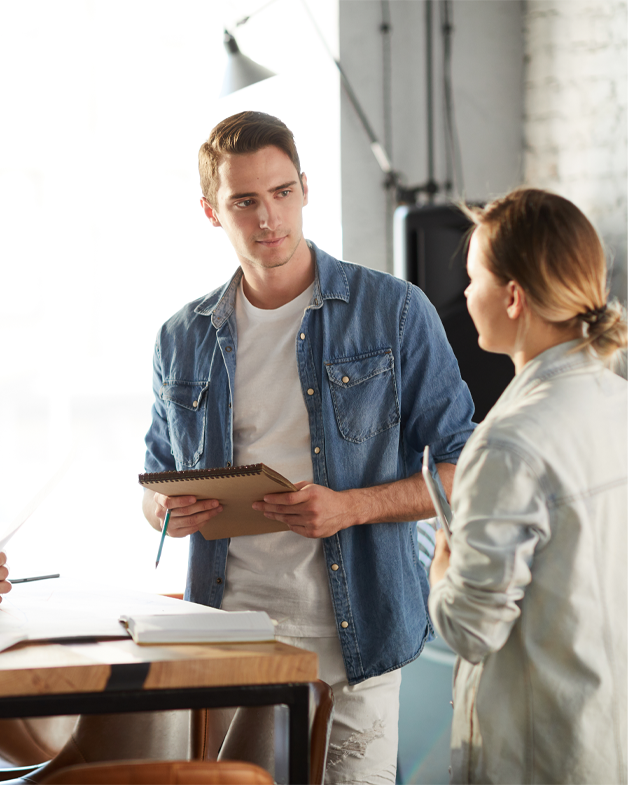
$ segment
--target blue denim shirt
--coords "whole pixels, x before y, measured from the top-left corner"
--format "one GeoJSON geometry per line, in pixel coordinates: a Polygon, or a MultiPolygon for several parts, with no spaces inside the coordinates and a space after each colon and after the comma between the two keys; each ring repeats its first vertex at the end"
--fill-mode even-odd
{"type": "MultiPolygon", "coordinates": [[[[314,482],[339,491],[392,482],[420,472],[424,446],[429,444],[435,461],[455,463],[473,428],[471,398],[434,307],[417,287],[385,274],[335,259],[312,245],[317,258],[313,298],[295,335],[296,360],[309,419],[314,482]]],[[[154,357],[154,403],[147,441],[146,472],[229,466],[233,460],[233,427],[232,404],[237,352],[235,296],[242,273],[240,269],[225,286],[183,308],[166,323],[158,334],[154,357]]],[[[433,630],[427,614],[428,581],[420,563],[414,522],[359,525],[342,530],[323,541],[332,601],[349,683],[354,684],[399,667],[417,657],[433,630]]],[[[188,600],[220,608],[224,589],[229,540],[208,541],[198,532],[191,536],[186,594],[188,600]]]]}

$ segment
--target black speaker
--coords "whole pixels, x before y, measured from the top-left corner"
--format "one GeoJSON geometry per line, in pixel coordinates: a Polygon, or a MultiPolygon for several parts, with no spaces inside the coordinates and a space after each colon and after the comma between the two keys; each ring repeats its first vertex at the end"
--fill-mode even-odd
{"type": "Polygon", "coordinates": [[[462,377],[469,387],[475,406],[475,422],[481,422],[514,376],[514,365],[508,356],[484,352],[478,345],[478,334],[467,311],[464,291],[467,285],[465,235],[471,226],[469,219],[453,204],[440,204],[415,207],[402,207],[397,209],[395,216],[395,274],[419,286],[434,305],[443,323],[448,339],[457,358],[462,377]]]}

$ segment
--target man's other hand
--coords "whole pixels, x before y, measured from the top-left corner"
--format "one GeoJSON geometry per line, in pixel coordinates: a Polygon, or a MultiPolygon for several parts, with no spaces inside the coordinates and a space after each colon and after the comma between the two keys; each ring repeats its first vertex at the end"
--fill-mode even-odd
{"type": "Polygon", "coordinates": [[[152,503],[153,515],[158,524],[155,528],[162,530],[167,510],[170,510],[170,517],[168,525],[167,535],[172,537],[179,538],[185,537],[196,532],[206,523],[222,511],[222,507],[218,501],[210,499],[198,500],[193,496],[176,496],[170,497],[155,492],[152,503]]]}
{"type": "MultiPolygon", "coordinates": [[[[0,552],[0,595],[3,594],[7,593],[11,590],[12,586],[7,579],[9,571],[6,565],[6,555],[4,552],[0,552]]],[[[2,601],[2,597],[0,596],[0,602],[2,601]]]]}
{"type": "Polygon", "coordinates": [[[436,543],[434,556],[430,568],[429,580],[432,587],[437,583],[444,578],[446,572],[449,566],[451,552],[449,548],[445,534],[442,530],[436,531],[436,543]]]}
{"type": "Polygon", "coordinates": [[[337,492],[323,486],[305,482],[295,483],[297,491],[284,493],[270,494],[264,497],[264,502],[253,503],[253,508],[264,513],[265,517],[283,522],[294,532],[308,538],[321,538],[331,536],[340,530],[355,525],[358,521],[355,516],[354,507],[350,491],[337,492]]]}

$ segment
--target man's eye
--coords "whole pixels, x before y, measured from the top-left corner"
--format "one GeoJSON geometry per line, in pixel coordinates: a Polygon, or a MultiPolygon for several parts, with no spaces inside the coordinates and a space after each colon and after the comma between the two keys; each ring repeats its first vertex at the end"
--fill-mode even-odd
{"type": "Polygon", "coordinates": [[[287,196],[292,192],[290,191],[292,190],[289,189],[279,192],[279,195],[283,197],[287,196]]]}
{"type": "Polygon", "coordinates": [[[235,204],[236,207],[246,207],[251,206],[249,205],[253,203],[251,199],[245,199],[247,200],[243,200],[236,203],[235,204]]]}

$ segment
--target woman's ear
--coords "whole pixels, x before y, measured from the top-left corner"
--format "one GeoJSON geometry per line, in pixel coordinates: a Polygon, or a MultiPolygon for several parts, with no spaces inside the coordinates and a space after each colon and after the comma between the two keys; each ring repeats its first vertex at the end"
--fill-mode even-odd
{"type": "Polygon", "coordinates": [[[516,320],[521,317],[526,307],[526,300],[525,293],[515,281],[510,281],[507,285],[508,296],[507,313],[508,317],[512,320],[516,320]]]}

